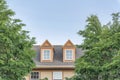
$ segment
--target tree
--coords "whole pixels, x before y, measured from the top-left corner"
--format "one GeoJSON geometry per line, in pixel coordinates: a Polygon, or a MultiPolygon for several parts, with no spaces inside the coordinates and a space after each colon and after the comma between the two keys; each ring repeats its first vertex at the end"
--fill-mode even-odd
{"type": "Polygon", "coordinates": [[[15,19],[13,18],[15,14],[11,9],[9,9],[6,3],[6,1],[2,0],[0,0],[0,77],[5,80],[20,80],[26,75],[30,72],[35,65],[32,59],[32,58],[34,55],[34,50],[33,52],[32,47],[35,42],[35,38],[30,38],[28,34],[30,32],[28,31],[21,29],[25,26],[20,19],[15,19]]]}
{"type": "Polygon", "coordinates": [[[79,46],[84,50],[84,55],[76,61],[75,66],[76,64],[76,70],[75,70],[77,75],[76,80],[78,79],[79,80],[119,80],[120,78],[120,28],[119,13],[113,13],[112,16],[112,21],[105,25],[101,25],[101,24],[97,16],[95,15],[91,15],[87,20],[87,24],[85,28],[85,30],[79,31],[78,34],[82,35],[84,37],[84,41],[82,45],[79,46]]]}

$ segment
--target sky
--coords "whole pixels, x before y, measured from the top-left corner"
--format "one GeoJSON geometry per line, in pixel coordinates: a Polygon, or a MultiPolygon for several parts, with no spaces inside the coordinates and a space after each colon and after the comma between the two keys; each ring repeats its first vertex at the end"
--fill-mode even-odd
{"type": "Polygon", "coordinates": [[[40,44],[41,45],[45,40],[49,40],[52,45],[64,45],[67,40],[69,39],[75,44],[81,44],[83,41],[83,37],[77,34],[77,33],[79,30],[83,30],[85,29],[85,25],[87,25],[86,20],[90,15],[94,14],[98,16],[102,24],[104,24],[108,23],[111,19],[111,14],[113,13],[120,12],[120,0],[6,0],[9,7],[11,9],[16,13],[15,18],[21,19],[26,25],[23,29],[30,31],[29,35],[36,38],[36,44],[40,44]]]}

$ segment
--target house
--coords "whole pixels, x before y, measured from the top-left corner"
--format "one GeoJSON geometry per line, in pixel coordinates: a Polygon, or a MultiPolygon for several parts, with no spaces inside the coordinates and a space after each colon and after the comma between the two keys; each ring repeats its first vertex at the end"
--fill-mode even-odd
{"type": "Polygon", "coordinates": [[[37,80],[41,79],[48,78],[48,80],[65,80],[66,77],[68,77],[68,78],[73,76],[74,74],[75,65],[74,67],[75,58],[76,59],[83,55],[81,54],[83,53],[81,49],[76,47],[69,39],[64,45],[53,45],[47,40],[40,46],[41,45],[36,45],[32,48],[36,51],[36,57],[34,59],[35,65],[36,63],[36,68],[34,68],[30,75],[29,74],[26,78],[26,80],[37,80]]]}

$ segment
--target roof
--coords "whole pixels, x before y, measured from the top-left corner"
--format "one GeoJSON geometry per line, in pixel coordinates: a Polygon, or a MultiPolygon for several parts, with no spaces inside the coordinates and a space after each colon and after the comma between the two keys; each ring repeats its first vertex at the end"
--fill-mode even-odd
{"type": "MultiPolygon", "coordinates": [[[[64,46],[60,45],[53,45],[54,49],[54,55],[53,62],[40,62],[40,45],[34,45],[33,48],[36,52],[36,55],[34,59],[33,59],[35,63],[37,68],[42,68],[42,67],[46,68],[44,67],[48,68],[52,67],[50,68],[55,67],[70,67],[70,68],[74,67],[74,62],[63,62],[63,58],[62,47],[64,46]]],[[[82,56],[83,54],[83,53],[82,49],[78,48],[76,48],[76,59],[82,56]]]]}

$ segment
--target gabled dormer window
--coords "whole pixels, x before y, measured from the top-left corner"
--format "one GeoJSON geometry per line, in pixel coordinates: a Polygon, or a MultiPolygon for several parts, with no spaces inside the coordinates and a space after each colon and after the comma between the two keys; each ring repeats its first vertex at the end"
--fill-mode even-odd
{"type": "Polygon", "coordinates": [[[75,60],[75,56],[76,54],[75,53],[76,49],[72,42],[69,40],[68,40],[63,47],[63,62],[74,62],[75,60]]]}
{"type": "Polygon", "coordinates": [[[53,49],[54,51],[53,47],[47,39],[40,47],[40,61],[43,62],[53,62],[53,53],[54,55],[53,51],[54,53],[53,49]]]}

